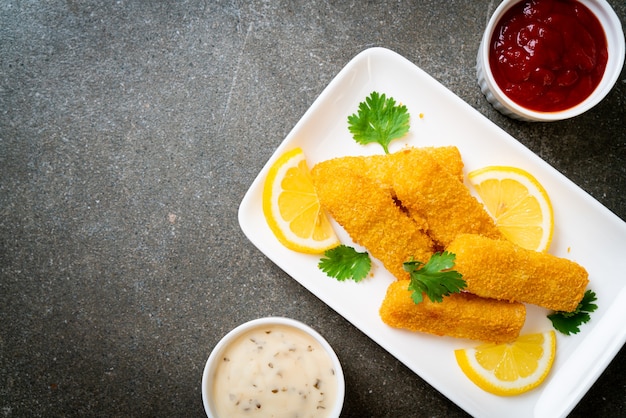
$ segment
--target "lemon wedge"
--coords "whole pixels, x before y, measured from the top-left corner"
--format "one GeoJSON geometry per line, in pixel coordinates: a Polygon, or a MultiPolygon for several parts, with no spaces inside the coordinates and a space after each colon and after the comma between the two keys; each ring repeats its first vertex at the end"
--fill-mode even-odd
{"type": "Polygon", "coordinates": [[[556,345],[556,338],[554,330],[543,333],[528,334],[521,336],[513,343],[495,344],[485,344],[472,348],[455,350],[455,357],[461,369],[470,380],[485,391],[502,396],[512,396],[526,392],[536,387],[543,382],[550,370],[554,361],[556,345]]]}
{"type": "Polygon", "coordinates": [[[487,211],[494,220],[497,227],[508,240],[524,248],[544,252],[548,250],[551,244],[554,227],[553,210],[548,194],[540,183],[529,173],[519,168],[504,166],[490,166],[473,171],[468,174],[468,180],[473,185],[485,206],[487,211]]]}
{"type": "Polygon", "coordinates": [[[296,148],[283,154],[274,162],[270,168],[264,184],[262,200],[264,216],[270,228],[280,242],[289,249],[300,252],[314,254],[321,253],[340,244],[329,220],[322,208],[314,188],[304,153],[300,148],[296,148]]]}

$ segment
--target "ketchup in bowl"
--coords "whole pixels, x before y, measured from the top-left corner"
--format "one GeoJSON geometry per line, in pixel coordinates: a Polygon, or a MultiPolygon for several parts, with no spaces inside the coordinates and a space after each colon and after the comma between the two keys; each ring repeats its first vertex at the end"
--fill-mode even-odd
{"type": "Polygon", "coordinates": [[[524,0],[510,8],[502,17],[496,26],[490,43],[489,63],[495,82],[508,97],[519,105],[534,111],[545,112],[556,112],[571,108],[585,100],[599,84],[606,68],[608,57],[607,39],[599,20],[587,7],[577,1],[569,0],[524,0]]]}

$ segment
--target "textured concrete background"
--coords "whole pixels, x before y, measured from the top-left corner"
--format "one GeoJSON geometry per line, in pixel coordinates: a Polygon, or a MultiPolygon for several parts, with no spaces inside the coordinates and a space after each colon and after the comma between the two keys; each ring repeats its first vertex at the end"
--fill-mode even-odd
{"type": "MultiPolygon", "coordinates": [[[[347,383],[345,417],[460,417],[466,414],[276,267],[245,239],[236,221],[239,202],[264,163],[326,85],[351,58],[368,47],[383,46],[404,55],[519,140],[621,217],[626,220],[626,71],[608,97],[592,111],[570,121],[548,124],[531,124],[512,121],[493,110],[476,87],[474,67],[477,45],[496,1],[136,1],[5,1],[0,2],[0,416],[203,416],[200,388],[201,372],[209,352],[222,335],[244,321],[265,315],[284,315],[304,321],[319,330],[335,348],[344,366],[347,383]]],[[[626,416],[626,351],[622,349],[571,416],[626,416]]],[[[612,0],[623,26],[626,22],[626,3],[612,0]]]]}

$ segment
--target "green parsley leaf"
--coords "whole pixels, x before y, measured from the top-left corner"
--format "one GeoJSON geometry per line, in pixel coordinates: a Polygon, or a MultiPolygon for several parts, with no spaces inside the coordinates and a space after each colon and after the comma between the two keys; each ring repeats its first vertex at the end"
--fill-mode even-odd
{"type": "Polygon", "coordinates": [[[344,245],[339,246],[326,251],[317,266],[328,275],[342,281],[347,279],[351,279],[358,282],[365,278],[371,269],[371,260],[367,252],[357,252],[354,248],[344,245]]]}
{"type": "Polygon", "coordinates": [[[414,292],[410,295],[416,304],[422,302],[424,292],[432,302],[442,302],[444,296],[448,296],[453,293],[460,293],[467,285],[461,274],[457,271],[452,269],[456,255],[446,251],[442,253],[436,253],[432,255],[426,264],[419,261],[408,261],[404,263],[404,270],[408,272],[411,276],[411,281],[408,288],[414,292]]]}
{"type": "Polygon", "coordinates": [[[594,302],[597,300],[595,292],[587,289],[581,301],[575,310],[571,312],[556,311],[548,316],[553,325],[556,330],[566,335],[577,334],[580,330],[581,325],[588,322],[591,318],[590,313],[594,312],[599,307],[594,302]]]}
{"type": "Polygon", "coordinates": [[[426,264],[419,261],[408,261],[403,264],[405,271],[409,272],[411,278],[408,290],[413,290],[412,297],[413,301],[418,305],[423,299],[424,292],[432,302],[442,302],[443,296],[447,296],[453,293],[458,293],[467,286],[460,273],[454,270],[450,270],[454,267],[455,254],[445,251],[442,253],[434,253],[426,264]]]}
{"type": "Polygon", "coordinates": [[[388,146],[391,141],[405,135],[409,129],[409,114],[405,105],[397,105],[394,99],[374,91],[367,97],[365,101],[359,104],[358,114],[354,114],[348,117],[349,130],[352,134],[356,142],[363,145],[374,142],[379,143],[383,148],[386,154],[389,154],[388,146]]]}

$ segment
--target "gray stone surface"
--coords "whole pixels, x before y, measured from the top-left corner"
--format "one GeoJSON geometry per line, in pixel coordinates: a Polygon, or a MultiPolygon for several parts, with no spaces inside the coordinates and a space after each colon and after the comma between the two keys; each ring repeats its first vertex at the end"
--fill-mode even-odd
{"type": "MultiPolygon", "coordinates": [[[[179,1],[0,1],[0,416],[203,416],[200,388],[201,372],[209,352],[222,335],[243,321],[267,315],[284,315],[304,321],[319,330],[335,348],[344,366],[347,384],[345,417],[462,417],[465,413],[266,259],[243,235],[237,221],[238,205],[252,181],[278,145],[328,83],[353,56],[371,46],[385,46],[410,59],[621,217],[626,220],[626,71],[622,73],[614,89],[600,105],[581,117],[553,124],[529,124],[510,120],[492,109],[476,87],[474,67],[477,46],[484,26],[497,1],[179,1]]],[[[626,353],[623,348],[572,413],[573,417],[626,415],[626,353]]],[[[626,3],[612,0],[622,24],[626,24],[626,3]]]]}

